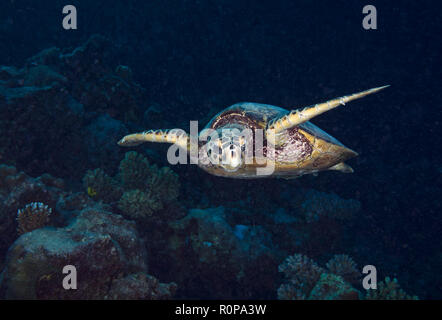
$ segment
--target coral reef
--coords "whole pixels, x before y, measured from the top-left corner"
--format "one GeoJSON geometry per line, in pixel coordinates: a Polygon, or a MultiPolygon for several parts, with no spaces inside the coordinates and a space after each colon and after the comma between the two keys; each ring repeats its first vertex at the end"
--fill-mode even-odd
{"type": "Polygon", "coordinates": [[[119,171],[119,175],[122,183],[125,188],[129,190],[136,189],[145,189],[149,181],[149,177],[151,177],[156,168],[150,166],[149,161],[142,155],[134,151],[126,152],[124,159],[120,162],[119,171]]]}
{"type": "Polygon", "coordinates": [[[10,67],[0,67],[0,158],[7,163],[15,165],[30,174],[37,175],[47,172],[65,178],[76,178],[89,167],[107,166],[105,169],[114,169],[121,155],[122,151],[115,147],[115,141],[128,132],[123,122],[141,119],[144,111],[145,90],[132,80],[130,68],[122,66],[111,67],[111,58],[115,51],[110,42],[102,36],[94,35],[81,46],[68,53],[56,48],[47,49],[30,58],[21,69],[10,67]],[[88,155],[86,158],[78,157],[78,153],[88,155]]]}
{"type": "Polygon", "coordinates": [[[83,178],[83,184],[87,191],[88,195],[95,199],[103,201],[107,203],[111,203],[117,201],[121,196],[122,192],[119,186],[117,181],[105,173],[103,169],[98,168],[94,170],[88,170],[83,178]]]}
{"type": "Polygon", "coordinates": [[[352,258],[344,254],[334,256],[326,265],[327,269],[321,268],[311,259],[301,254],[296,254],[286,258],[284,262],[279,266],[279,271],[284,273],[286,282],[280,285],[277,291],[278,299],[283,300],[357,300],[361,299],[374,300],[382,300],[395,299],[399,300],[410,299],[417,299],[417,297],[408,295],[400,288],[396,278],[391,281],[388,277],[382,282],[378,283],[378,288],[367,290],[365,296],[352,285],[360,285],[357,280],[360,276],[357,270],[356,265],[352,258]]]}
{"type": "Polygon", "coordinates": [[[135,223],[111,212],[113,208],[103,203],[97,203],[84,193],[74,193],[63,190],[64,182],[47,174],[37,178],[32,178],[10,166],[0,165],[0,226],[2,234],[0,245],[0,262],[3,271],[0,276],[0,297],[11,299],[102,299],[121,298],[123,294],[134,299],[161,299],[170,298],[176,290],[176,284],[162,284],[154,277],[148,274],[146,245],[136,229],[135,223]],[[77,290],[64,290],[60,284],[65,275],[61,272],[64,265],[74,265],[81,276],[77,290]],[[37,228],[44,223],[51,208],[53,228],[37,228]],[[16,233],[17,223],[20,236],[16,233]],[[15,216],[18,209],[19,213],[16,221],[15,216]]]}
{"type": "Polygon", "coordinates": [[[274,280],[277,275],[276,271],[273,267],[281,257],[279,250],[273,245],[270,234],[261,227],[240,225],[230,226],[225,217],[229,214],[223,206],[217,208],[193,209],[183,218],[169,223],[169,228],[164,232],[167,236],[165,245],[161,248],[156,247],[156,258],[152,263],[152,269],[162,273],[162,278],[173,278],[179,285],[179,294],[188,297],[203,296],[207,298],[249,298],[264,297],[271,298],[269,292],[276,290],[274,280]]]}
{"type": "Polygon", "coordinates": [[[101,169],[89,170],[83,178],[84,185],[91,197],[102,200],[107,203],[117,202],[119,208],[124,215],[132,219],[144,222],[151,222],[160,219],[170,219],[174,217],[174,212],[170,208],[176,201],[179,195],[180,186],[178,175],[169,168],[165,167],[159,168],[155,165],[151,165],[145,156],[133,151],[126,153],[124,158],[120,163],[118,174],[113,178],[109,176],[101,169]],[[153,215],[155,213],[165,209],[160,218],[153,215]]]}
{"type": "Polygon", "coordinates": [[[301,254],[295,254],[295,255],[287,257],[285,261],[278,267],[279,272],[284,273],[285,277],[288,279],[289,283],[284,285],[282,288],[278,289],[278,299],[285,299],[289,297],[308,297],[313,288],[316,284],[324,270],[320,267],[311,259],[301,254]],[[289,296],[284,296],[285,294],[289,294],[289,296]]]}
{"type": "Polygon", "coordinates": [[[115,142],[119,140],[124,135],[128,134],[128,130],[123,122],[112,117],[108,113],[101,115],[99,115],[91,120],[84,129],[84,143],[85,151],[88,156],[88,167],[107,166],[105,167],[114,169],[117,163],[117,159],[121,158],[123,151],[115,147],[115,142]],[[113,165],[106,165],[110,162],[113,165]]]}
{"type": "Polygon", "coordinates": [[[358,282],[361,278],[361,274],[357,267],[357,266],[353,259],[349,256],[345,254],[340,254],[338,255],[334,255],[332,259],[329,260],[326,264],[328,271],[333,274],[341,276],[344,280],[348,282],[353,284],[358,282]]]}
{"type": "Polygon", "coordinates": [[[42,227],[46,226],[49,221],[52,210],[46,205],[40,202],[33,202],[28,204],[23,208],[18,210],[16,219],[18,224],[17,233],[20,235],[42,227]]]}
{"type": "Polygon", "coordinates": [[[367,293],[365,299],[370,300],[416,300],[419,298],[413,294],[413,296],[409,295],[402,289],[401,290],[399,283],[395,277],[392,281],[388,276],[384,280],[378,283],[378,287],[376,290],[370,289],[367,293]]]}
{"type": "Polygon", "coordinates": [[[280,286],[277,290],[277,298],[280,300],[306,300],[307,298],[306,294],[299,290],[293,285],[289,283],[285,283],[280,285],[280,286]]]}
{"type": "MultiPolygon", "coordinates": [[[[52,210],[56,207],[57,201],[66,193],[63,189],[63,182],[47,174],[37,178],[32,178],[28,176],[23,172],[18,172],[16,167],[0,164],[0,232],[2,236],[0,238],[0,254],[7,249],[18,236],[17,231],[18,227],[18,223],[22,223],[23,231],[27,230],[28,227],[32,228],[32,223],[36,222],[39,224],[45,222],[45,215],[41,216],[42,220],[27,220],[28,217],[32,217],[32,214],[28,215],[29,211],[33,207],[29,207],[22,213],[26,213],[21,218],[17,219],[17,212],[31,203],[43,203],[51,208],[53,217],[55,221],[58,214],[57,210],[52,210]]],[[[39,218],[38,214],[35,218],[39,218]]]]}
{"type": "Polygon", "coordinates": [[[113,280],[110,291],[107,295],[107,299],[122,300],[132,300],[136,299],[151,300],[158,300],[169,299],[174,295],[177,288],[176,284],[172,282],[167,284],[161,283],[154,277],[145,273],[139,272],[140,273],[131,274],[123,278],[120,278],[113,280]]]}
{"type": "Polygon", "coordinates": [[[310,295],[308,299],[311,300],[359,300],[359,294],[357,290],[351,287],[351,285],[345,282],[343,278],[338,275],[333,274],[323,273],[311,291],[310,295]]]}
{"type": "Polygon", "coordinates": [[[123,185],[126,190],[131,190],[135,189],[144,190],[154,193],[159,202],[172,202],[177,199],[179,193],[180,183],[177,175],[168,167],[159,168],[155,165],[151,165],[147,159],[147,158],[136,152],[132,151],[125,154],[125,158],[121,161],[120,166],[119,176],[123,185]]]}
{"type": "MultiPolygon", "coordinates": [[[[81,163],[75,155],[77,150],[80,146],[82,138],[78,133],[83,131],[81,127],[83,122],[81,115],[71,108],[69,104],[70,98],[66,91],[61,90],[62,83],[53,83],[42,86],[27,86],[19,84],[4,84],[0,83],[0,140],[0,152],[3,161],[17,165],[29,172],[41,173],[48,172],[55,174],[62,172],[66,176],[76,174],[70,169],[78,167],[81,163]],[[63,155],[62,160],[59,155],[63,155]]],[[[20,81],[20,79],[26,79],[25,70],[21,74],[7,81],[20,81]]]]}
{"type": "Polygon", "coordinates": [[[152,216],[154,212],[159,210],[163,208],[161,203],[155,196],[150,193],[144,192],[140,190],[136,189],[125,192],[120,199],[117,206],[121,209],[123,213],[132,219],[137,220],[143,220],[148,219],[152,216]]]}
{"type": "Polygon", "coordinates": [[[311,259],[301,254],[296,254],[286,258],[286,260],[278,267],[279,271],[284,273],[287,282],[282,284],[277,291],[278,299],[283,300],[348,300],[359,299],[359,292],[348,283],[339,275],[331,273],[320,267],[311,259]]]}
{"type": "Polygon", "coordinates": [[[150,276],[137,276],[130,281],[129,274],[147,273],[147,258],[143,243],[136,231],[135,224],[107,211],[98,206],[83,209],[72,223],[63,228],[53,229],[38,229],[23,235],[11,246],[7,256],[5,269],[2,274],[1,290],[7,299],[96,299],[119,298],[123,293],[132,298],[143,299],[153,299],[170,297],[176,288],[174,284],[167,285],[159,284],[157,280],[150,276]],[[78,286],[76,290],[65,290],[61,285],[64,275],[62,271],[65,265],[74,265],[79,275],[78,286]]]}

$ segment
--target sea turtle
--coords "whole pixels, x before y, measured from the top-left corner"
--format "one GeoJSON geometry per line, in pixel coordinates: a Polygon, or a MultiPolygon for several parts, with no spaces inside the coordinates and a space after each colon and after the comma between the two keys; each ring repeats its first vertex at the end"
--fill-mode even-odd
{"type": "Polygon", "coordinates": [[[358,99],[388,87],[382,86],[317,104],[301,109],[291,111],[278,107],[264,104],[245,102],[235,104],[225,109],[215,116],[199,134],[193,138],[180,129],[164,130],[153,130],[127,135],[117,143],[121,146],[135,146],[145,142],[162,142],[175,144],[179,150],[191,151],[191,155],[196,155],[196,162],[202,169],[214,175],[235,178],[254,178],[274,176],[275,177],[292,178],[307,174],[313,174],[325,170],[335,170],[347,173],[353,172],[352,168],[343,162],[358,155],[355,151],[348,148],[313,124],[309,120],[316,116],[353,100],[358,99]]]}

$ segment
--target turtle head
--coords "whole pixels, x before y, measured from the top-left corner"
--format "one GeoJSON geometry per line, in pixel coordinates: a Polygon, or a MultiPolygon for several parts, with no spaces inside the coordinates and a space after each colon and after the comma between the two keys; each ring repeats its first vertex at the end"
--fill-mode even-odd
{"type": "Polygon", "coordinates": [[[234,172],[238,170],[242,165],[244,162],[244,154],[242,149],[241,151],[241,146],[232,142],[230,143],[225,143],[222,147],[222,160],[220,164],[223,169],[229,172],[234,172]]]}
{"type": "Polygon", "coordinates": [[[234,172],[244,166],[245,162],[245,139],[240,130],[236,128],[222,128],[214,131],[215,135],[211,134],[208,138],[207,149],[207,156],[211,163],[212,164],[220,167],[227,172],[234,172]]]}

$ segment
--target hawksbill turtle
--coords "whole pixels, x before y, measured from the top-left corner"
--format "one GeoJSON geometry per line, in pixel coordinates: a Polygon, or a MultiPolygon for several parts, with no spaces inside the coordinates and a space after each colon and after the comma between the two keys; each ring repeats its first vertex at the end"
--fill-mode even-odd
{"type": "Polygon", "coordinates": [[[344,161],[357,156],[356,152],[346,147],[337,140],[313,124],[309,120],[318,115],[354,100],[382,90],[389,86],[384,86],[341,97],[300,109],[290,111],[276,106],[247,102],[237,103],[225,109],[212,118],[206,126],[194,140],[181,129],[163,130],[153,130],[127,135],[117,143],[121,146],[135,146],[145,142],[174,143],[178,149],[192,152],[192,141],[196,141],[196,163],[204,170],[213,175],[235,178],[250,178],[271,177],[293,178],[308,174],[315,174],[320,171],[327,170],[335,170],[346,173],[350,173],[354,170],[348,165],[344,161]],[[264,168],[273,168],[265,172],[264,168]],[[262,136],[261,142],[257,140],[262,136]]]}

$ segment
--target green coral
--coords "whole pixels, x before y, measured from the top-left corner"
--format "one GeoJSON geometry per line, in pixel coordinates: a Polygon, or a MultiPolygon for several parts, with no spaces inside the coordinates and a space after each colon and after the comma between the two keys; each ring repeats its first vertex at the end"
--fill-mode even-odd
{"type": "Polygon", "coordinates": [[[134,189],[144,189],[148,182],[150,177],[154,174],[157,169],[155,165],[151,167],[147,159],[136,152],[132,151],[126,153],[124,159],[120,162],[119,171],[119,176],[124,188],[129,190],[134,189]]]}
{"type": "Polygon", "coordinates": [[[117,201],[121,196],[121,190],[116,180],[111,177],[105,173],[102,169],[99,168],[94,170],[88,170],[83,178],[83,183],[85,187],[88,192],[89,196],[96,199],[101,200],[107,203],[111,203],[117,201]]]}
{"type": "Polygon", "coordinates": [[[284,283],[286,284],[283,284],[278,288],[277,293],[278,300],[306,300],[307,298],[305,294],[297,289],[294,285],[289,283],[284,283]]]}
{"type": "Polygon", "coordinates": [[[140,219],[144,219],[152,216],[154,212],[163,209],[162,202],[157,199],[150,194],[137,189],[125,192],[119,201],[118,206],[125,214],[131,218],[136,220],[140,219]]]}
{"type": "Polygon", "coordinates": [[[279,271],[284,273],[287,281],[279,287],[277,292],[279,300],[336,300],[359,299],[359,295],[358,291],[345,281],[341,276],[327,272],[319,266],[311,259],[301,254],[296,254],[287,258],[279,267],[279,271]]]}
{"type": "Polygon", "coordinates": [[[286,282],[282,284],[277,291],[278,299],[283,300],[345,300],[354,299],[381,300],[417,300],[418,297],[409,295],[401,289],[396,279],[391,280],[387,276],[384,281],[379,283],[377,289],[372,289],[364,296],[349,283],[353,280],[359,279],[359,273],[352,258],[347,255],[336,255],[326,264],[328,272],[319,266],[311,259],[301,254],[296,254],[286,258],[286,259],[279,267],[279,271],[285,274],[286,282]]]}
{"type": "Polygon", "coordinates": [[[342,277],[334,274],[322,273],[318,281],[312,290],[308,299],[311,300],[358,300],[359,296],[358,292],[347,283],[346,283],[342,277]]]}
{"type": "Polygon", "coordinates": [[[120,162],[118,174],[113,178],[105,174],[103,170],[99,169],[92,171],[88,171],[83,180],[86,188],[91,196],[98,198],[108,203],[118,202],[118,207],[124,215],[136,220],[143,221],[151,221],[155,213],[165,208],[176,200],[179,195],[180,184],[178,175],[169,168],[165,167],[159,168],[155,165],[151,165],[146,157],[136,152],[132,151],[126,153],[124,159],[120,162]]]}
{"type": "Polygon", "coordinates": [[[403,289],[401,289],[399,284],[396,278],[392,280],[388,277],[386,277],[385,280],[380,282],[376,290],[370,289],[367,293],[365,299],[368,300],[418,300],[418,296],[411,296],[406,293],[403,289]]]}
{"type": "Polygon", "coordinates": [[[160,169],[153,172],[156,172],[152,176],[148,183],[147,190],[163,190],[168,192],[157,192],[158,197],[160,201],[165,202],[171,202],[177,199],[179,195],[179,188],[180,184],[178,175],[169,168],[167,167],[163,167],[160,169]]]}
{"type": "Polygon", "coordinates": [[[278,298],[282,300],[288,300],[292,297],[303,297],[308,296],[323,272],[323,269],[316,264],[313,260],[301,254],[295,254],[295,255],[287,257],[285,261],[279,266],[278,270],[283,273],[288,280],[288,284],[291,288],[287,286],[278,291],[278,298]],[[284,294],[289,294],[290,292],[297,293],[284,296],[284,294]]]}
{"type": "Polygon", "coordinates": [[[359,282],[361,275],[354,260],[349,256],[345,254],[340,254],[338,255],[334,255],[332,259],[327,262],[326,266],[330,273],[341,276],[344,280],[350,283],[354,284],[359,282]]]}

